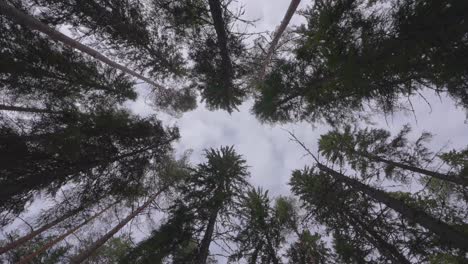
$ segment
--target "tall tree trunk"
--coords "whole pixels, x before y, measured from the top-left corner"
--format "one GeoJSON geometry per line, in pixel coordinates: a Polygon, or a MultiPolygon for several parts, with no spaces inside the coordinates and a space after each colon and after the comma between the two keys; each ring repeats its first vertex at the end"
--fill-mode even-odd
{"type": "Polygon", "coordinates": [[[403,169],[418,173],[445,181],[451,182],[460,185],[464,186],[468,186],[468,179],[455,176],[457,175],[449,175],[436,172],[420,168],[405,164],[386,159],[379,156],[364,152],[357,152],[357,154],[367,158],[374,161],[381,162],[403,169]]]}
{"type": "Polygon", "coordinates": [[[69,235],[75,232],[79,229],[99,216],[116,204],[118,203],[116,202],[111,204],[96,214],[79,225],[69,230],[63,234],[49,242],[44,245],[40,248],[34,252],[20,259],[20,261],[16,264],[25,264],[30,263],[33,259],[53,246],[61,241],[69,235]]]}
{"type": "Polygon", "coordinates": [[[209,253],[209,248],[211,243],[218,214],[219,209],[215,209],[211,214],[209,218],[208,224],[199,248],[197,259],[197,264],[205,264],[207,260],[209,253]]]}
{"type": "Polygon", "coordinates": [[[279,260],[278,259],[275,251],[271,241],[272,240],[270,236],[268,234],[268,231],[266,231],[267,233],[266,235],[267,243],[268,250],[271,262],[274,264],[279,264],[279,260]]]}
{"type": "Polygon", "coordinates": [[[265,78],[266,70],[271,60],[273,54],[276,49],[276,48],[281,37],[290,21],[296,10],[301,0],[291,0],[291,2],[286,12],[284,17],[275,33],[274,37],[271,43],[270,44],[269,48],[265,57],[259,73],[259,80],[261,81],[265,78]]]}
{"type": "MultiPolygon", "coordinates": [[[[116,156],[110,159],[98,161],[79,164],[74,168],[66,167],[58,168],[48,173],[49,178],[54,178],[59,179],[62,177],[66,177],[72,174],[82,172],[91,169],[100,165],[113,163],[125,158],[145,152],[162,144],[169,144],[173,139],[169,139],[168,141],[157,144],[152,145],[144,148],[127,153],[116,156]]],[[[0,204],[15,195],[20,194],[22,190],[26,188],[33,189],[37,188],[37,181],[26,181],[21,184],[15,183],[2,186],[2,191],[0,194],[0,204]]],[[[42,173],[40,176],[41,177],[46,173],[42,173]]]]}
{"type": "Polygon", "coordinates": [[[54,111],[46,109],[43,109],[31,107],[21,107],[17,106],[7,105],[0,104],[0,110],[9,111],[23,112],[36,113],[58,114],[59,114],[63,113],[59,111],[54,111]]]}
{"type": "Polygon", "coordinates": [[[48,36],[52,39],[75,49],[79,50],[112,67],[120,70],[124,72],[148,83],[156,87],[164,88],[158,84],[138,73],[128,68],[113,61],[106,57],[102,54],[95,50],[57,31],[43,23],[31,16],[22,12],[9,4],[4,0],[0,0],[0,12],[8,17],[18,23],[23,24],[34,30],[37,30],[48,36]]]}
{"type": "Polygon", "coordinates": [[[169,187],[166,186],[149,198],[143,205],[138,208],[124,219],[112,229],[99,239],[92,244],[86,249],[73,257],[70,262],[74,264],[81,263],[94,253],[128,223],[145,209],[164,191],[169,187]]]}
{"type": "Polygon", "coordinates": [[[374,244],[381,254],[390,260],[395,264],[411,264],[411,262],[404,256],[399,252],[398,248],[384,240],[372,227],[364,223],[356,217],[351,214],[347,213],[342,213],[347,217],[349,222],[369,239],[372,244],[374,244]]]}
{"type": "Polygon", "coordinates": [[[348,177],[322,164],[318,163],[318,168],[323,171],[328,173],[336,179],[361,192],[386,205],[402,215],[406,219],[417,223],[440,237],[441,240],[445,241],[448,245],[466,250],[468,249],[468,235],[456,230],[451,226],[434,218],[425,212],[416,208],[410,207],[403,202],[391,196],[385,192],[371,187],[356,180],[348,177]]]}
{"type": "Polygon", "coordinates": [[[226,74],[225,76],[225,81],[230,87],[232,82],[233,76],[233,69],[232,62],[229,55],[228,44],[228,38],[223,17],[223,11],[219,0],[208,0],[210,11],[214,24],[215,29],[217,36],[217,43],[220,50],[220,53],[223,65],[223,70],[226,74]]]}
{"type": "Polygon", "coordinates": [[[79,212],[83,209],[83,207],[79,207],[79,208],[73,210],[65,214],[53,221],[44,225],[38,229],[33,231],[26,235],[17,239],[17,240],[13,241],[10,243],[0,248],[0,254],[2,254],[8,251],[18,247],[35,237],[45,231],[46,231],[61,222],[71,217],[79,212]]]}

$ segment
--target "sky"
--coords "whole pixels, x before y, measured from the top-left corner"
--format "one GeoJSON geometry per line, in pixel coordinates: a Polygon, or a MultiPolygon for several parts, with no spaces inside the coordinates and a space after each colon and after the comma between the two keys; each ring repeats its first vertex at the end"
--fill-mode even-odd
{"type": "MultiPolygon", "coordinates": [[[[287,131],[291,131],[313,151],[316,151],[317,142],[320,135],[327,132],[329,128],[322,124],[299,123],[278,125],[261,124],[250,112],[252,101],[247,101],[240,106],[238,112],[228,113],[224,111],[208,111],[201,102],[197,109],[177,118],[156,111],[143,100],[148,92],[146,85],[140,85],[139,90],[140,96],[138,100],[127,105],[134,111],[143,116],[156,113],[167,125],[174,124],[180,128],[181,138],[175,145],[176,153],[180,155],[188,150],[192,150],[191,160],[194,164],[203,161],[203,150],[207,148],[216,148],[227,145],[233,145],[238,153],[243,155],[247,161],[251,175],[250,181],[252,185],[268,189],[271,196],[290,195],[288,183],[292,170],[299,169],[311,164],[311,158],[305,155],[305,151],[295,143],[291,141],[287,131]]],[[[403,124],[410,124],[413,128],[412,138],[416,138],[422,131],[433,132],[434,136],[431,146],[435,151],[446,145],[446,149],[453,148],[461,148],[468,145],[468,124],[466,120],[466,113],[461,109],[457,109],[451,99],[426,92],[424,95],[430,106],[420,97],[411,98],[415,113],[396,113],[392,116],[375,115],[373,119],[375,127],[386,129],[395,132],[402,128],[403,124]]],[[[251,31],[259,32],[267,30],[272,32],[279,25],[290,2],[289,0],[240,0],[245,10],[245,18],[251,20],[257,20],[255,28],[250,28],[251,31]]],[[[304,19],[295,14],[289,26],[299,25],[304,19]]],[[[298,9],[304,8],[312,2],[303,0],[298,9]]],[[[362,123],[362,127],[371,125],[362,123]]]]}
{"type": "MultiPolygon", "coordinates": [[[[237,151],[245,157],[250,168],[252,184],[269,190],[271,195],[289,195],[289,188],[287,184],[292,170],[301,168],[311,163],[310,157],[304,156],[305,152],[295,143],[291,141],[287,131],[291,131],[312,150],[316,150],[317,141],[320,135],[326,132],[329,128],[322,124],[309,124],[304,122],[291,124],[277,125],[261,124],[250,112],[252,101],[249,100],[239,107],[239,111],[231,114],[224,111],[209,111],[201,103],[196,110],[185,114],[180,118],[175,118],[159,113],[160,118],[169,124],[175,124],[180,128],[181,138],[176,145],[176,151],[180,154],[189,149],[193,150],[191,160],[195,163],[203,160],[203,150],[207,148],[216,148],[223,145],[233,145],[237,151]]],[[[396,132],[406,124],[410,124],[414,130],[411,135],[415,138],[423,131],[434,133],[433,144],[434,150],[445,146],[457,148],[468,145],[466,114],[463,109],[457,109],[450,98],[439,97],[427,91],[424,95],[430,105],[422,98],[418,96],[411,98],[415,113],[396,113],[392,116],[377,115],[373,118],[374,126],[396,132]]],[[[280,23],[289,4],[289,0],[243,0],[239,2],[244,6],[246,19],[253,20],[258,20],[250,31],[261,32],[266,30],[273,31],[280,23]]],[[[137,113],[144,115],[156,112],[143,101],[148,91],[142,86],[139,100],[130,104],[130,108],[137,113]]],[[[290,26],[297,26],[304,22],[304,18],[296,14],[291,21],[290,26]]],[[[302,0],[299,9],[304,8],[312,2],[302,0]]],[[[369,126],[367,123],[360,126],[369,126]]]]}

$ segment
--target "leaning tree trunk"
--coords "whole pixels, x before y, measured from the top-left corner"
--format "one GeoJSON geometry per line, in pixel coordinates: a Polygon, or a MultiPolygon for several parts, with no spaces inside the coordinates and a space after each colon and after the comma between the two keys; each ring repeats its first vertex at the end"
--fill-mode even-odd
{"type": "MultiPolygon", "coordinates": [[[[84,164],[79,164],[74,168],[66,167],[56,168],[53,172],[49,172],[49,178],[55,179],[59,179],[67,176],[94,168],[101,165],[113,163],[128,157],[142,153],[150,150],[160,145],[169,144],[174,139],[170,139],[165,142],[156,143],[150,146],[123,154],[110,158],[110,159],[91,162],[84,164]]],[[[28,182],[23,182],[21,186],[16,183],[3,186],[3,191],[0,195],[0,203],[6,201],[15,195],[20,194],[23,189],[28,188],[34,190],[41,187],[34,181],[26,181],[28,182]]],[[[39,176],[42,176],[46,173],[43,173],[39,176]]]]}
{"type": "Polygon", "coordinates": [[[406,219],[417,223],[440,237],[441,240],[445,241],[448,245],[466,250],[468,249],[468,236],[462,232],[458,231],[451,226],[434,218],[425,212],[416,208],[407,205],[403,202],[391,196],[385,192],[371,187],[356,180],[348,177],[322,164],[318,163],[318,168],[323,171],[328,173],[336,179],[384,204],[401,214],[406,219]]]}
{"type": "Polygon", "coordinates": [[[60,114],[63,112],[49,110],[47,109],[43,109],[31,107],[21,107],[17,106],[7,105],[0,104],[0,110],[9,111],[21,112],[38,113],[56,114],[60,114]]]}
{"type": "Polygon", "coordinates": [[[129,222],[139,214],[151,204],[161,193],[167,189],[167,186],[166,186],[149,198],[143,205],[138,208],[124,219],[112,229],[102,237],[89,246],[88,248],[73,257],[70,262],[74,264],[81,263],[84,261],[103,245],[119,231],[129,222]]]}
{"type": "Polygon", "coordinates": [[[373,155],[369,153],[361,152],[356,153],[371,160],[388,164],[392,166],[418,173],[445,181],[451,182],[463,186],[468,186],[468,179],[464,179],[464,178],[453,175],[449,175],[428,170],[409,165],[397,162],[383,158],[377,155],[373,155]]]}
{"type": "Polygon", "coordinates": [[[261,67],[259,74],[259,80],[261,81],[265,78],[266,70],[271,60],[273,54],[277,47],[279,41],[286,28],[295,12],[301,0],[292,0],[283,19],[280,24],[280,25],[276,31],[273,39],[270,45],[261,67]]]}
{"type": "Polygon", "coordinates": [[[411,264],[411,262],[404,256],[399,252],[398,248],[386,241],[370,226],[364,223],[351,214],[345,213],[343,214],[347,217],[351,225],[362,231],[365,236],[369,238],[370,242],[375,245],[381,254],[390,260],[395,264],[411,264]]]}
{"type": "Polygon", "coordinates": [[[209,253],[209,248],[211,243],[218,214],[218,208],[211,213],[207,226],[206,230],[200,245],[197,258],[197,264],[205,264],[207,260],[209,253]]]}
{"type": "Polygon", "coordinates": [[[102,54],[95,50],[57,31],[29,15],[24,13],[13,6],[9,4],[4,0],[0,0],[0,12],[8,17],[18,23],[23,24],[30,28],[34,30],[38,30],[52,39],[75,49],[79,50],[112,67],[120,70],[124,72],[148,83],[156,87],[165,88],[160,85],[138,73],[128,68],[113,61],[106,57],[102,54]]]}
{"type": "Polygon", "coordinates": [[[53,246],[58,243],[71,234],[75,232],[79,229],[99,216],[116,204],[118,203],[116,202],[111,204],[90,218],[85,221],[81,224],[69,230],[65,233],[49,242],[44,245],[40,248],[34,252],[20,259],[20,261],[16,264],[25,264],[30,263],[33,259],[53,246]]]}
{"type": "Polygon", "coordinates": [[[17,239],[17,240],[13,241],[10,243],[0,248],[0,255],[8,251],[16,248],[27,242],[43,232],[44,232],[61,222],[71,217],[79,212],[84,208],[80,207],[76,209],[71,211],[66,214],[65,214],[53,221],[49,223],[44,225],[38,229],[33,231],[26,235],[17,239]]]}

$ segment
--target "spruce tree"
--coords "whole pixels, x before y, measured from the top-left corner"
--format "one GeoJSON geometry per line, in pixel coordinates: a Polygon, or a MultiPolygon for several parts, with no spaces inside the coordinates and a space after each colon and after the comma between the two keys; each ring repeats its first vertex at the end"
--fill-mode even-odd
{"type": "Polygon", "coordinates": [[[377,2],[346,0],[338,1],[319,1],[303,13],[308,22],[297,29],[297,40],[295,49],[285,59],[278,61],[266,78],[261,88],[261,93],[256,100],[253,110],[260,120],[271,122],[282,122],[303,120],[310,121],[324,120],[332,124],[337,124],[345,118],[353,119],[368,106],[377,111],[388,113],[398,109],[399,99],[416,94],[425,89],[431,89],[439,93],[445,93],[452,97],[460,104],[466,106],[466,81],[467,76],[465,56],[468,46],[465,36],[467,28],[466,17],[467,3],[463,1],[397,1],[384,6],[377,2]],[[382,8],[382,12],[373,12],[374,8],[382,8]]]}

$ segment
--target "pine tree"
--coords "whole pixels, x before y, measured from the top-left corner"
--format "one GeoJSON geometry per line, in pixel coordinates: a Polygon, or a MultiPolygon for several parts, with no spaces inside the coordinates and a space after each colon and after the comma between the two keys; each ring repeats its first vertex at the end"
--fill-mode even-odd
{"type": "Polygon", "coordinates": [[[285,240],[285,236],[286,223],[280,223],[280,219],[276,218],[276,213],[270,204],[271,202],[268,196],[268,192],[259,188],[248,191],[240,206],[238,216],[240,222],[237,233],[233,241],[237,247],[236,252],[229,257],[233,261],[239,261],[242,257],[249,263],[280,263],[280,256],[279,251],[281,244],[285,240]]]}
{"type": "Polygon", "coordinates": [[[351,178],[320,163],[317,163],[317,168],[324,173],[329,175],[341,183],[346,185],[353,190],[361,193],[372,199],[385,205],[399,213],[402,217],[408,221],[417,223],[431,232],[437,235],[440,239],[440,243],[448,247],[458,248],[462,250],[466,250],[466,241],[468,237],[460,228],[443,222],[416,206],[405,203],[403,200],[396,198],[382,190],[377,189],[367,185],[355,179],[351,178]]]}
{"type": "Polygon", "coordinates": [[[95,50],[57,31],[28,14],[21,11],[14,6],[7,3],[6,1],[2,0],[0,4],[2,14],[13,20],[17,23],[25,25],[31,29],[39,31],[46,35],[53,40],[58,41],[71,48],[77,49],[93,57],[110,66],[115,69],[118,69],[126,73],[144,81],[158,88],[160,85],[138,73],[126,67],[111,60],[102,54],[95,50]]]}
{"type": "Polygon", "coordinates": [[[79,114],[62,116],[43,120],[32,129],[43,136],[31,139],[24,138],[16,133],[8,133],[10,140],[5,140],[2,146],[2,151],[9,162],[3,166],[1,182],[4,189],[0,198],[3,208],[11,207],[20,212],[25,202],[31,199],[31,193],[47,188],[52,195],[61,186],[70,182],[89,184],[88,191],[98,193],[103,192],[109,194],[115,193],[130,192],[138,189],[147,164],[160,161],[171,149],[170,143],[179,137],[177,129],[171,128],[165,129],[159,121],[151,117],[143,119],[132,115],[125,111],[119,110],[105,110],[92,114],[79,114]],[[40,131],[45,129],[50,131],[40,131]]]}

